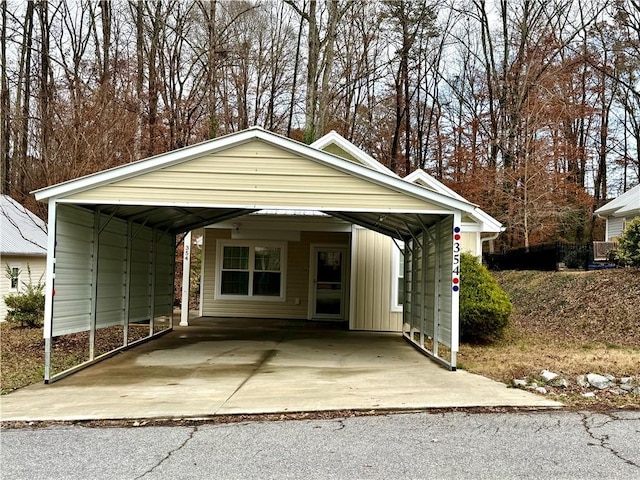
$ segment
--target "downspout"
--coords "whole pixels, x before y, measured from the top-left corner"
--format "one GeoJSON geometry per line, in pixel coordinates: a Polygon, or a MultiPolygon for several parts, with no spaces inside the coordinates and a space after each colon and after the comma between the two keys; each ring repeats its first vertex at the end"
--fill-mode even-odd
{"type": "MultiPolygon", "coordinates": [[[[493,233],[485,237],[482,232],[481,235],[480,256],[482,255],[483,249],[482,245],[486,242],[495,240],[502,233],[506,230],[505,227],[501,227],[500,231],[498,232],[493,233]]],[[[491,250],[490,253],[494,253],[491,250]]]]}

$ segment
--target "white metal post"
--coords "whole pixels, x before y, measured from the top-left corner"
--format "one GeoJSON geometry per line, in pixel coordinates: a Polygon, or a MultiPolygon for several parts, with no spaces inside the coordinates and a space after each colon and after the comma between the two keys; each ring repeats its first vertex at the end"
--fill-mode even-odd
{"type": "Polygon", "coordinates": [[[459,346],[459,301],[460,275],[454,270],[460,266],[461,244],[461,237],[462,233],[461,226],[461,216],[460,212],[455,212],[453,216],[453,232],[449,232],[453,237],[453,270],[451,274],[452,283],[450,288],[452,288],[451,303],[451,357],[450,362],[452,370],[456,368],[456,357],[459,346]]]}
{"type": "Polygon", "coordinates": [[[89,361],[93,360],[95,357],[95,338],[97,319],[97,309],[98,273],[99,263],[98,259],[99,255],[100,219],[100,212],[99,209],[94,212],[93,239],[92,266],[92,280],[90,323],[89,340],[89,361]]]}
{"type": "Polygon", "coordinates": [[[131,268],[132,255],[133,237],[133,224],[132,220],[128,220],[127,225],[127,247],[126,258],[125,291],[124,308],[123,331],[123,344],[124,346],[128,345],[128,332],[130,316],[130,305],[131,283],[131,275],[132,277],[131,268]]]}
{"type": "Polygon", "coordinates": [[[154,331],[155,303],[156,270],[157,253],[156,238],[156,228],[152,229],[151,246],[151,266],[150,270],[151,274],[150,311],[149,328],[149,335],[153,335],[154,331]]]}
{"type": "Polygon", "coordinates": [[[189,312],[190,281],[190,262],[192,242],[192,234],[190,230],[185,236],[183,243],[183,257],[182,280],[182,289],[181,312],[180,326],[188,326],[189,312]]]}
{"type": "Polygon", "coordinates": [[[442,221],[435,223],[435,236],[434,259],[434,291],[433,314],[433,352],[434,356],[438,357],[440,314],[440,282],[441,274],[440,270],[441,266],[440,255],[440,251],[442,238],[441,233],[441,227],[442,221]]]}
{"type": "Polygon", "coordinates": [[[54,199],[50,199],[48,206],[48,228],[47,251],[46,263],[44,323],[43,335],[45,343],[45,363],[44,380],[47,384],[51,377],[51,342],[53,326],[53,297],[55,294],[55,258],[57,205],[54,199]]]}
{"type": "Polygon", "coordinates": [[[426,233],[423,226],[422,239],[422,246],[421,250],[422,254],[422,271],[421,280],[422,296],[420,314],[420,344],[421,348],[424,348],[426,318],[427,298],[427,265],[428,241],[426,233]]]}
{"type": "Polygon", "coordinates": [[[417,284],[418,280],[417,275],[417,270],[418,266],[417,264],[416,253],[419,247],[417,244],[418,243],[414,237],[412,241],[411,271],[411,305],[410,334],[411,340],[415,342],[414,337],[415,332],[416,328],[416,317],[418,313],[416,310],[417,284]]]}

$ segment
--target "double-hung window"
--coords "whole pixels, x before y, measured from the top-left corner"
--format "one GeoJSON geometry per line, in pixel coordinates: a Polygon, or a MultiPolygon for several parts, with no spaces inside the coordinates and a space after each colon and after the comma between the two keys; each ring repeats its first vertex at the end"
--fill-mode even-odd
{"type": "Polygon", "coordinates": [[[16,266],[11,266],[10,269],[9,275],[10,285],[10,289],[13,290],[18,290],[19,286],[20,268],[16,266]]]}
{"type": "Polygon", "coordinates": [[[286,243],[282,242],[238,241],[218,241],[217,255],[217,285],[216,294],[219,299],[255,299],[276,301],[285,299],[285,275],[286,243]]]}

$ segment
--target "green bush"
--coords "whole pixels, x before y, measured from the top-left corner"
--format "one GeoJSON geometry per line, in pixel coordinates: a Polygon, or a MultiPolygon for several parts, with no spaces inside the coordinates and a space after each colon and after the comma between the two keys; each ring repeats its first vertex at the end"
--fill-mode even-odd
{"type": "MultiPolygon", "coordinates": [[[[40,279],[35,285],[32,281],[30,268],[27,266],[28,270],[29,282],[22,282],[25,287],[24,291],[8,295],[4,297],[4,301],[9,310],[5,318],[8,322],[19,323],[23,326],[32,327],[38,327],[42,325],[44,314],[44,308],[45,300],[43,292],[44,286],[40,279]]],[[[10,275],[10,269],[7,274],[10,275]]]]}
{"type": "Polygon", "coordinates": [[[616,263],[627,266],[640,266],[640,217],[637,217],[628,223],[618,242],[618,246],[614,254],[616,263]]]}
{"type": "Polygon", "coordinates": [[[584,248],[573,248],[567,252],[564,258],[564,262],[566,267],[572,269],[576,269],[585,268],[588,263],[588,251],[584,248]]]}
{"type": "Polygon", "coordinates": [[[490,342],[500,338],[508,324],[509,316],[513,307],[508,296],[500,287],[494,278],[475,256],[464,252],[461,257],[460,292],[460,336],[462,340],[470,342],[490,342]]]}

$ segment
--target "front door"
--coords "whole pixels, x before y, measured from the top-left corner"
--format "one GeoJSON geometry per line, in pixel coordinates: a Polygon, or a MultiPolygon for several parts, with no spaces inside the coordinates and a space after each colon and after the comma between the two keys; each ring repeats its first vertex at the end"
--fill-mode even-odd
{"type": "Polygon", "coordinates": [[[344,311],[346,292],[344,281],[345,277],[346,256],[347,252],[346,248],[336,247],[314,247],[313,251],[315,271],[313,288],[312,293],[313,318],[337,320],[344,320],[345,316],[344,311]]]}

